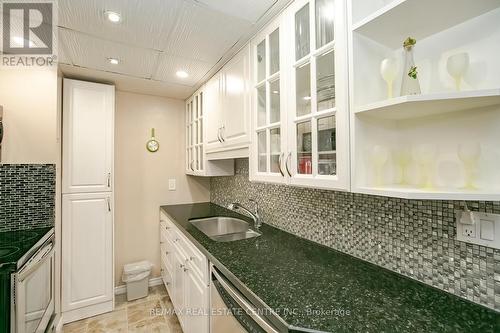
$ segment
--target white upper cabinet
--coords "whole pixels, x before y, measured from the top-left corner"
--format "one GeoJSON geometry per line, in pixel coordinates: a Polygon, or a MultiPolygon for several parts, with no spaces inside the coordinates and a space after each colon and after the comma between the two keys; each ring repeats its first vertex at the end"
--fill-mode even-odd
{"type": "Polygon", "coordinates": [[[111,191],[112,185],[114,111],[114,86],[74,80],[64,79],[63,136],[63,174],[62,179],[63,193],[102,192],[111,191]]]}
{"type": "Polygon", "coordinates": [[[207,131],[207,158],[212,160],[215,159],[228,159],[233,158],[248,157],[248,149],[250,141],[250,49],[247,45],[233,58],[206,84],[206,106],[207,122],[208,126],[207,131]]]}
{"type": "Polygon", "coordinates": [[[197,176],[226,176],[234,174],[234,164],[232,160],[219,160],[209,161],[207,158],[207,147],[214,146],[214,144],[219,143],[220,133],[220,129],[214,132],[215,125],[220,123],[220,117],[218,112],[219,108],[210,108],[213,112],[211,117],[207,116],[206,105],[212,105],[219,102],[214,100],[213,96],[209,90],[214,88],[209,82],[186,101],[186,126],[185,130],[186,136],[186,158],[185,160],[186,174],[197,176]],[[213,121],[208,124],[208,120],[213,121]]]}
{"type": "Polygon", "coordinates": [[[250,157],[250,177],[252,181],[259,181],[281,183],[286,183],[287,179],[284,164],[284,156],[287,149],[286,121],[287,117],[286,111],[287,99],[285,80],[285,61],[286,53],[281,51],[287,47],[282,36],[284,31],[283,18],[279,17],[253,39],[252,46],[253,76],[253,88],[252,97],[253,101],[252,124],[252,143],[250,157]]]}
{"type": "Polygon", "coordinates": [[[258,181],[283,182],[291,185],[340,190],[348,190],[350,185],[349,174],[349,129],[347,36],[345,0],[321,0],[311,1],[299,0],[290,5],[285,13],[255,38],[253,44],[253,68],[254,96],[252,124],[253,144],[251,162],[251,179],[258,181]]]}

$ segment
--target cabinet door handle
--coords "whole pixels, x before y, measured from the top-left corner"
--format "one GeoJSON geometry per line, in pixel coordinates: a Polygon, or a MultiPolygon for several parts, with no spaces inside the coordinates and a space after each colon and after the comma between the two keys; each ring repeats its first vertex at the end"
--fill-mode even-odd
{"type": "Polygon", "coordinates": [[[224,124],[221,128],[221,136],[222,142],[225,142],[226,141],[224,137],[225,130],[225,126],[224,124]]]}
{"type": "Polygon", "coordinates": [[[288,155],[286,160],[285,163],[286,170],[289,176],[292,177],[292,175],[289,168],[288,163],[290,159],[291,161],[291,157],[292,153],[290,152],[288,155]]]}
{"type": "Polygon", "coordinates": [[[281,173],[282,177],[285,177],[285,175],[282,169],[282,159],[284,155],[284,153],[281,153],[279,156],[279,162],[278,160],[280,175],[281,173]]]}
{"type": "Polygon", "coordinates": [[[108,173],[107,178],[107,187],[110,188],[111,186],[111,173],[108,173]]]}
{"type": "Polygon", "coordinates": [[[222,140],[220,134],[221,136],[221,128],[218,128],[218,132],[217,137],[219,142],[222,143],[222,140]]]}
{"type": "Polygon", "coordinates": [[[111,208],[110,199],[111,198],[107,197],[107,202],[108,212],[111,212],[111,208]]]}

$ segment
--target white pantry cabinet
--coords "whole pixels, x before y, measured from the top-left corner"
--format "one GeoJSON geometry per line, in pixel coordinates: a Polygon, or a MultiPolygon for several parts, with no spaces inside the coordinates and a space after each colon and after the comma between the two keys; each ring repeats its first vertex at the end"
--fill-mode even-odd
{"type": "Polygon", "coordinates": [[[113,307],[113,216],[111,204],[112,200],[112,193],[84,193],[63,195],[62,204],[63,213],[62,218],[63,223],[62,246],[62,305],[64,322],[70,322],[105,312],[112,311],[113,307]]]}
{"type": "Polygon", "coordinates": [[[206,99],[205,108],[208,126],[206,139],[207,145],[207,157],[209,160],[248,157],[248,149],[250,141],[250,65],[250,46],[246,46],[221,69],[220,72],[207,82],[205,91],[206,99]]]}
{"type": "Polygon", "coordinates": [[[206,88],[204,86],[187,99],[186,104],[186,158],[185,160],[186,174],[197,176],[227,176],[234,175],[234,162],[231,160],[216,160],[212,161],[207,159],[207,150],[205,142],[209,136],[206,133],[209,127],[205,110],[206,100],[206,88]]]}
{"type": "Polygon", "coordinates": [[[62,303],[63,321],[67,323],[111,311],[114,305],[113,250],[113,183],[114,126],[114,86],[73,80],[64,79],[62,144],[63,148],[62,163],[63,167],[62,178],[62,303]]]}
{"type": "Polygon", "coordinates": [[[63,110],[63,154],[62,193],[107,192],[111,190],[112,185],[114,118],[114,86],[76,80],[64,79],[63,110]]]}
{"type": "Polygon", "coordinates": [[[184,333],[209,333],[209,270],[208,259],[190,242],[167,216],[162,212],[160,212],[160,238],[161,260],[161,275],[178,316],[184,333]]]}
{"type": "Polygon", "coordinates": [[[258,35],[252,41],[253,79],[252,146],[250,162],[250,178],[254,181],[285,183],[290,185],[339,190],[349,190],[350,185],[349,172],[349,136],[348,73],[346,8],[344,0],[297,0],[288,7],[286,11],[258,35]]]}

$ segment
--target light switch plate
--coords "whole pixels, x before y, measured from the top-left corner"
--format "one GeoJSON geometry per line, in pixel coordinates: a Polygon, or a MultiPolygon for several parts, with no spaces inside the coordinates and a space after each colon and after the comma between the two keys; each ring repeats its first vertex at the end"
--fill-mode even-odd
{"type": "Polygon", "coordinates": [[[500,214],[496,214],[477,212],[458,211],[456,215],[457,236],[457,240],[498,249],[500,249],[500,214]],[[467,223],[469,216],[472,217],[473,224],[467,223]],[[468,215],[472,213],[472,216],[468,215]]]}
{"type": "Polygon", "coordinates": [[[169,179],[168,181],[168,185],[169,191],[175,191],[176,189],[176,179],[169,179]]]}

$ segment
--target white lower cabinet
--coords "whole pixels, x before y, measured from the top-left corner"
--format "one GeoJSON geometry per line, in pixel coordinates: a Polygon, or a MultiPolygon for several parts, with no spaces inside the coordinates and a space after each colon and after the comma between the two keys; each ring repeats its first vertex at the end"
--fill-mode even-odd
{"type": "Polygon", "coordinates": [[[65,322],[70,322],[113,310],[113,231],[111,199],[111,193],[84,193],[63,195],[62,204],[63,219],[62,242],[62,302],[63,317],[65,322]]]}
{"type": "Polygon", "coordinates": [[[208,260],[182,233],[161,211],[160,216],[160,231],[161,265],[162,277],[177,314],[184,333],[209,333],[209,271],[208,260]]]}

